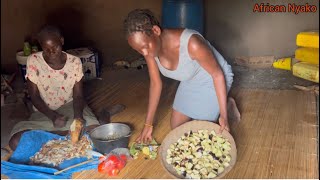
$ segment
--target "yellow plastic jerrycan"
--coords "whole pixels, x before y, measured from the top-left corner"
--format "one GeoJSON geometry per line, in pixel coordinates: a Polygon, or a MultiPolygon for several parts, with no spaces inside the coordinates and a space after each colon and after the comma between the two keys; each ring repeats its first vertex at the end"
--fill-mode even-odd
{"type": "Polygon", "coordinates": [[[318,31],[301,32],[297,34],[296,41],[296,45],[302,47],[308,47],[315,48],[319,48],[319,31],[317,30],[318,31]]]}
{"type": "Polygon", "coordinates": [[[300,62],[295,64],[294,64],[292,68],[293,74],[295,76],[311,81],[318,83],[319,83],[319,65],[310,64],[305,62],[300,62]]]}
{"type": "Polygon", "coordinates": [[[273,63],[273,67],[278,69],[291,70],[292,70],[293,63],[294,64],[298,62],[299,61],[294,58],[288,57],[287,58],[283,58],[279,59],[274,62],[273,63]]]}
{"type": "Polygon", "coordinates": [[[315,48],[310,48],[300,47],[295,50],[295,58],[299,60],[299,61],[311,63],[309,64],[319,64],[319,49],[315,48]]]}

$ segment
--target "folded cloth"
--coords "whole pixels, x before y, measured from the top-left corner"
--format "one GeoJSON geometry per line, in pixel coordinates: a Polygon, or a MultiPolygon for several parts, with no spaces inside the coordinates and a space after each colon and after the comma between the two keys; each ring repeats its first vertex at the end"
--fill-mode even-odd
{"type": "Polygon", "coordinates": [[[16,149],[13,153],[9,161],[1,161],[1,173],[7,176],[11,179],[23,179],[27,178],[38,179],[38,178],[45,179],[63,179],[72,177],[72,173],[92,169],[97,169],[98,160],[73,168],[62,173],[58,175],[54,175],[53,173],[68,167],[88,160],[87,158],[83,157],[79,158],[75,158],[62,162],[59,166],[55,168],[39,166],[35,165],[28,165],[31,157],[40,150],[43,145],[49,141],[55,139],[64,139],[68,137],[64,136],[61,136],[44,131],[40,130],[34,130],[32,131],[28,131],[23,134],[18,145],[16,149]]]}

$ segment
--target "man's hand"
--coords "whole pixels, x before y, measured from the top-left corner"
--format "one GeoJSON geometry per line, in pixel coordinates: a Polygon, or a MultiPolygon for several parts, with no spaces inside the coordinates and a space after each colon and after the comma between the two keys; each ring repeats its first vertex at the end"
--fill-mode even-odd
{"type": "Polygon", "coordinates": [[[144,126],[144,128],[139,136],[136,141],[136,142],[140,143],[144,143],[147,144],[151,142],[152,140],[152,135],[153,127],[144,126]]]}
{"type": "Polygon", "coordinates": [[[223,131],[223,130],[227,130],[229,133],[230,130],[228,120],[224,118],[220,117],[219,116],[219,121],[220,127],[219,131],[220,135],[223,131]]]}

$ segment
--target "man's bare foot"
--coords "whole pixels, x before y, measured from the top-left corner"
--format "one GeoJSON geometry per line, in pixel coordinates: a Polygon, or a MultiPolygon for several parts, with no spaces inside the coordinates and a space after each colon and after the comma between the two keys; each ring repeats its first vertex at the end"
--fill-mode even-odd
{"type": "Polygon", "coordinates": [[[229,122],[240,122],[241,119],[241,115],[236,104],[234,99],[232,97],[228,97],[227,106],[228,112],[228,116],[229,122]]]}
{"type": "Polygon", "coordinates": [[[97,115],[98,120],[100,124],[100,125],[105,124],[107,124],[111,122],[111,116],[115,115],[116,114],[121,112],[126,109],[126,106],[121,104],[117,104],[115,105],[107,108],[103,108],[97,115]]]}

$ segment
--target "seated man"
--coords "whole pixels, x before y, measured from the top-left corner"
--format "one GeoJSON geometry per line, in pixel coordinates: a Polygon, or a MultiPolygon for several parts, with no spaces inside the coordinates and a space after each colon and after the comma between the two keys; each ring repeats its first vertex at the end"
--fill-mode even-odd
{"type": "Polygon", "coordinates": [[[26,131],[31,130],[45,130],[56,134],[63,135],[67,134],[73,119],[81,119],[82,123],[86,126],[86,131],[89,131],[101,124],[106,123],[109,121],[110,116],[123,110],[124,106],[120,105],[116,105],[111,108],[110,111],[104,111],[104,117],[99,117],[99,122],[91,110],[86,104],[83,95],[83,77],[82,64],[79,57],[77,57],[62,51],[62,47],[64,43],[64,39],[60,32],[56,27],[50,26],[46,26],[38,33],[38,41],[43,51],[30,55],[27,61],[27,72],[26,77],[28,90],[36,112],[32,113],[28,121],[22,121],[15,125],[11,133],[11,138],[9,142],[9,145],[12,150],[15,150],[22,134],[26,131]]]}

